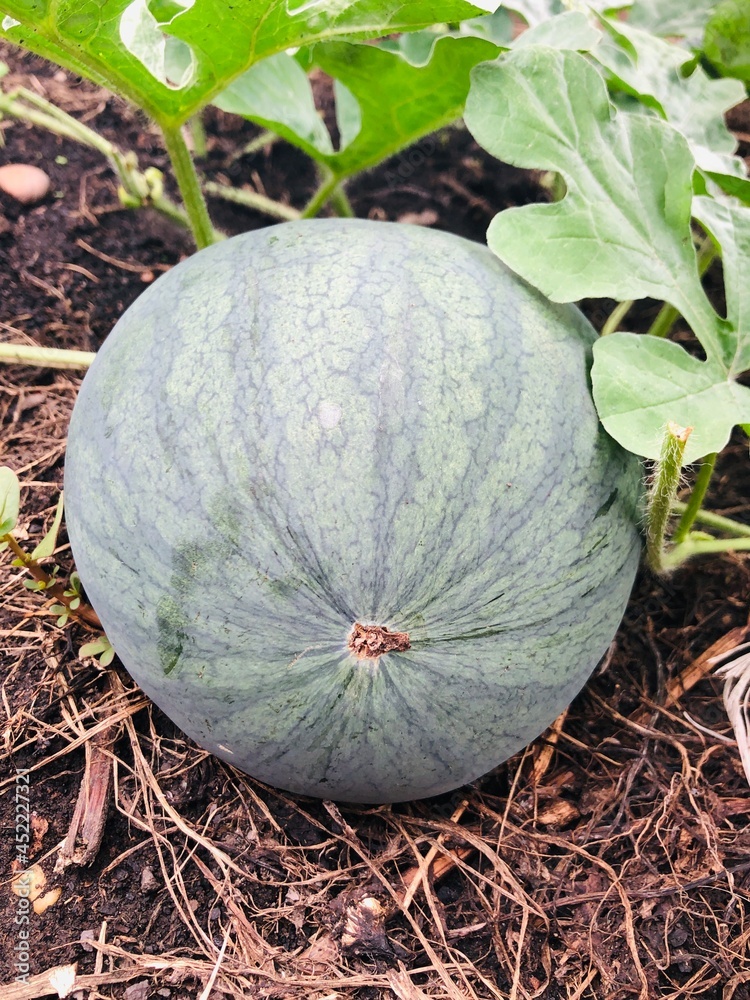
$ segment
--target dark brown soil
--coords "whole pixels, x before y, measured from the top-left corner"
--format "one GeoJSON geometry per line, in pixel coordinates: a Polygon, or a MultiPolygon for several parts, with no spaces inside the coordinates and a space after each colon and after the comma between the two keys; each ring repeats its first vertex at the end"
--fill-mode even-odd
{"type": "MultiPolygon", "coordinates": [[[[472,786],[434,800],[371,809],[300,799],[264,787],[200,751],[139,693],[117,662],[109,673],[76,655],[88,635],[79,624],[57,627],[41,596],[28,593],[6,557],[0,634],[3,726],[0,771],[1,814],[0,983],[16,977],[20,929],[27,929],[31,974],[77,962],[80,996],[198,998],[217,970],[212,995],[373,1000],[383,997],[570,998],[687,997],[728,1000],[750,997],[750,793],[722,703],[720,683],[701,665],[704,652],[723,640],[728,650],[749,635],[750,560],[738,553],[695,564],[662,581],[642,572],[610,656],[563,718],[530,748],[472,786]],[[91,774],[115,775],[101,844],[88,864],[55,865],[81,789],[87,757],[91,774]],[[38,863],[59,899],[25,925],[9,879],[28,864],[38,863]],[[30,843],[27,850],[18,838],[23,769],[29,769],[30,843]],[[698,683],[681,697],[672,682],[697,661],[698,683]]],[[[113,173],[97,153],[35,128],[6,119],[0,161],[37,163],[53,178],[49,196],[31,209],[0,195],[0,339],[95,351],[123,311],[153,278],[192,251],[189,235],[151,210],[120,209],[113,173]]],[[[438,134],[352,183],[348,192],[357,216],[430,224],[481,241],[495,211],[545,197],[534,177],[491,160],[460,127],[438,134]]],[[[30,549],[50,523],[61,482],[67,422],[80,379],[67,372],[9,366],[0,372],[1,462],[17,470],[25,486],[19,536],[30,549]]],[[[209,179],[251,185],[273,198],[301,208],[315,188],[315,173],[306,158],[281,142],[248,157],[235,155],[256,133],[252,126],[216,111],[206,114],[209,151],[200,168],[209,179]]],[[[10,83],[33,87],[150,165],[168,169],[157,132],[122,102],[35,59],[0,50],[13,69],[10,83]]],[[[746,444],[738,440],[721,458],[708,506],[726,515],[747,520],[750,489],[746,444]]],[[[270,223],[252,211],[214,199],[210,205],[215,224],[231,234],[270,223]]],[[[56,995],[48,979],[23,994],[0,985],[0,997],[56,995]]],[[[731,119],[750,154],[748,107],[731,119]]],[[[602,323],[611,303],[586,303],[594,323],[602,323]]],[[[55,556],[65,577],[72,568],[65,544],[55,556]]],[[[645,324],[657,305],[641,303],[635,321],[645,324]]]]}

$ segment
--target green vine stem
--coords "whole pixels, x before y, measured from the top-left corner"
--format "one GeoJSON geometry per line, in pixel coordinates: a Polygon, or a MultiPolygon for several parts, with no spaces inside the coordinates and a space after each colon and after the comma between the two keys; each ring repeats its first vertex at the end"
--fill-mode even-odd
{"type": "Polygon", "coordinates": [[[606,336],[615,332],[626,315],[634,304],[634,300],[626,300],[617,304],[608,317],[601,330],[601,336],[606,336]]]}
{"type": "Polygon", "coordinates": [[[692,428],[684,428],[672,422],[668,422],[659,459],[648,491],[646,513],[646,546],[648,563],[655,573],[664,573],[669,567],[666,559],[667,551],[666,534],[680,480],[685,447],[692,428]]]}
{"type": "Polygon", "coordinates": [[[341,185],[341,179],[334,175],[328,168],[323,168],[321,184],[302,211],[300,217],[303,219],[314,218],[327,203],[331,201],[338,215],[349,217],[353,217],[354,213],[350,203],[341,185]]]}
{"type": "Polygon", "coordinates": [[[288,221],[292,221],[301,218],[301,212],[295,208],[273,200],[256,192],[232,187],[213,182],[205,182],[204,187],[205,193],[235,203],[239,204],[269,216],[288,221]]]}
{"type": "Polygon", "coordinates": [[[198,249],[202,249],[217,241],[217,235],[211,223],[194,163],[186,144],[181,126],[173,126],[161,125],[162,133],[175,176],[190,222],[190,226],[198,249]]]}
{"type": "Polygon", "coordinates": [[[731,551],[750,551],[750,537],[724,539],[690,538],[672,549],[664,555],[662,572],[672,570],[691,558],[702,555],[715,554],[731,551]]]}
{"type": "Polygon", "coordinates": [[[92,352],[41,347],[9,343],[0,343],[0,362],[8,364],[19,364],[49,368],[71,370],[81,370],[89,368],[96,355],[92,352]]]}
{"type": "Polygon", "coordinates": [[[303,219],[314,218],[328,201],[332,194],[338,183],[337,178],[329,172],[328,176],[325,176],[318,188],[312,196],[303,210],[300,217],[303,219]]]}
{"type": "Polygon", "coordinates": [[[717,453],[712,453],[704,458],[688,501],[683,511],[672,537],[672,543],[677,544],[682,543],[686,540],[700,510],[708,489],[717,458],[717,453]]]}
{"type": "Polygon", "coordinates": [[[353,218],[355,214],[351,204],[342,184],[340,184],[335,188],[331,198],[331,202],[337,213],[340,217],[353,218]]]}
{"type": "Polygon", "coordinates": [[[232,154],[229,162],[233,163],[245,156],[251,156],[260,151],[274,144],[280,140],[280,136],[271,131],[263,131],[243,147],[232,154]]]}
{"type": "Polygon", "coordinates": [[[193,153],[196,158],[204,158],[207,154],[207,144],[206,135],[201,112],[197,112],[189,121],[189,127],[193,153]]]}
{"type": "MultiPolygon", "coordinates": [[[[750,525],[745,524],[709,511],[700,510],[695,514],[694,522],[728,534],[739,536],[750,537],[750,525]]],[[[676,514],[683,514],[687,509],[689,504],[675,502],[673,509],[676,514]]]]}

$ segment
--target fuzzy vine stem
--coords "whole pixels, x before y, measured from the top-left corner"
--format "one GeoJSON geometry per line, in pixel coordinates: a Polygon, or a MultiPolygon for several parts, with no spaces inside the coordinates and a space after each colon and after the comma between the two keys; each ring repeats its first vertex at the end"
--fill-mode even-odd
{"type": "Polygon", "coordinates": [[[663,573],[668,569],[666,536],[669,522],[672,512],[680,479],[685,447],[692,428],[684,428],[669,421],[663,440],[661,452],[648,493],[646,515],[646,546],[648,563],[654,572],[663,573]]]}
{"type": "Polygon", "coordinates": [[[187,147],[181,126],[172,126],[162,125],[161,128],[166,147],[189,220],[191,229],[198,249],[202,249],[216,242],[216,234],[212,225],[193,160],[187,147]]]}
{"type": "Polygon", "coordinates": [[[680,427],[670,421],[667,427],[660,456],[648,494],[646,524],[647,559],[653,571],[660,573],[669,572],[695,556],[733,551],[750,551],[750,527],[700,510],[700,504],[705,496],[717,456],[709,455],[703,465],[688,503],[682,505],[676,501],[686,443],[692,429],[680,427]],[[700,532],[692,533],[689,528],[697,521],[719,530],[736,533],[734,538],[712,538],[700,532]],[[677,529],[671,540],[667,542],[667,530],[670,518],[676,511],[682,515],[677,529]]]}
{"type": "Polygon", "coordinates": [[[717,458],[717,453],[712,453],[705,457],[697,476],[690,496],[672,537],[672,543],[677,544],[685,542],[700,510],[708,489],[717,458]]]}

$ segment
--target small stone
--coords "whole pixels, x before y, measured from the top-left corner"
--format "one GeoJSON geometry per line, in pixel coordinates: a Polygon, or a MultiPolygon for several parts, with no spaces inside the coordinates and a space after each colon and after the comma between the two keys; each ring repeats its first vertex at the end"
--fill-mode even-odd
{"type": "Polygon", "coordinates": [[[133,984],[127,988],[124,993],[125,1000],[148,1000],[150,992],[149,984],[147,980],[143,980],[133,984]]]}
{"type": "Polygon", "coordinates": [[[79,939],[84,951],[91,952],[94,950],[92,942],[96,941],[96,935],[94,931],[90,929],[86,929],[81,932],[79,939]]]}
{"type": "Polygon", "coordinates": [[[42,200],[49,191],[50,180],[47,174],[39,168],[29,164],[7,164],[0,167],[0,190],[23,204],[32,205],[42,200]]]}
{"type": "Polygon", "coordinates": [[[141,891],[145,893],[155,892],[159,886],[159,884],[150,867],[145,866],[141,873],[141,891]]]}
{"type": "Polygon", "coordinates": [[[438,220],[438,213],[430,209],[426,209],[420,212],[406,212],[399,216],[397,221],[402,224],[408,224],[424,226],[430,226],[435,224],[438,220]]]}

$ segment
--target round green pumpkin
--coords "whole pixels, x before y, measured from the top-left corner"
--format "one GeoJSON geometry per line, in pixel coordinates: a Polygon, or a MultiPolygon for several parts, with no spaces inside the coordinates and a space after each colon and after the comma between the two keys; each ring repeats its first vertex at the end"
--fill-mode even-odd
{"type": "Polygon", "coordinates": [[[124,313],[84,380],[71,422],[65,482],[68,529],[82,583],[124,665],[149,696],[196,742],[259,779],[298,793],[351,801],[399,801],[440,793],[480,776],[536,737],[575,696],[613,638],[632,585],[640,548],[637,521],[640,469],[599,427],[588,379],[593,331],[576,307],[553,305],[506,269],[486,248],[448,234],[402,225],[350,220],[318,220],[284,224],[230,239],[196,254],[159,279],[124,313]]]}

